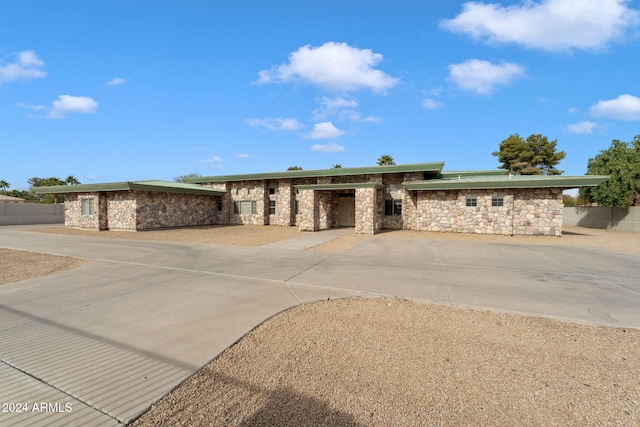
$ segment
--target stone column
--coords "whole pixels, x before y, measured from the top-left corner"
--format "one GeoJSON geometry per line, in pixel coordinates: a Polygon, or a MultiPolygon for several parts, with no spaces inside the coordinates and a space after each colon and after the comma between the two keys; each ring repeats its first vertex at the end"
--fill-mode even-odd
{"type": "Polygon", "coordinates": [[[374,234],[376,230],[375,227],[376,199],[376,188],[355,188],[355,234],[374,234]]]}
{"type": "Polygon", "coordinates": [[[319,211],[318,204],[316,200],[316,192],[313,190],[300,190],[298,196],[299,204],[298,227],[300,231],[319,231],[319,223],[318,219],[319,215],[319,211]]]}

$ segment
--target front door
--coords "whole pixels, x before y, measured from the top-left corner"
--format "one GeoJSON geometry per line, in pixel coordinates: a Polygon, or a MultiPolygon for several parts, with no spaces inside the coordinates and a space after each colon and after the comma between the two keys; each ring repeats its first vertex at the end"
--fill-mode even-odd
{"type": "Polygon", "coordinates": [[[339,197],[338,200],[338,226],[343,227],[355,227],[355,197],[339,197]]]}

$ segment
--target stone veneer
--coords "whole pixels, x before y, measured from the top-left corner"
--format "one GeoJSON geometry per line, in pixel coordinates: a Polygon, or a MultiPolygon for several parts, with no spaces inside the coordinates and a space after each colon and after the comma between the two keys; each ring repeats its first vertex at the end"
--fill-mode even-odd
{"type": "Polygon", "coordinates": [[[515,235],[520,234],[562,236],[562,189],[540,189],[480,190],[439,191],[418,191],[415,229],[421,231],[515,235]],[[504,203],[503,207],[492,207],[492,196],[503,197],[504,203]],[[477,207],[466,207],[466,197],[477,197],[477,207]]]}
{"type": "Polygon", "coordinates": [[[118,191],[99,193],[68,193],[65,205],[65,226],[70,227],[99,230],[127,230],[131,231],[186,226],[209,225],[216,224],[217,202],[218,197],[173,193],[133,191],[118,191]],[[83,198],[94,198],[95,214],[83,215],[81,205],[83,198]]]}
{"type": "Polygon", "coordinates": [[[374,234],[384,228],[463,233],[504,234],[538,234],[560,236],[562,231],[562,189],[459,190],[451,191],[409,191],[401,184],[406,181],[423,180],[423,173],[398,173],[291,179],[243,181],[204,184],[209,187],[226,191],[224,197],[152,192],[126,191],[95,193],[71,193],[66,195],[65,226],[96,229],[135,230],[209,224],[297,225],[301,231],[317,231],[338,226],[338,203],[341,193],[352,193],[355,198],[355,234],[374,234]],[[353,190],[296,190],[295,185],[353,183],[375,182],[384,184],[384,189],[360,188],[353,190]],[[256,213],[243,215],[233,213],[233,201],[256,201],[256,213]],[[402,200],[402,215],[385,215],[385,200],[402,200]],[[81,215],[82,198],[94,198],[95,212],[91,215],[81,215]],[[491,196],[504,197],[504,207],[491,207],[491,196]],[[466,196],[477,197],[478,207],[466,207],[466,196]],[[276,214],[269,214],[269,201],[276,201],[276,214]],[[295,202],[300,206],[295,216],[295,202]],[[274,188],[274,194],[269,194],[269,188],[274,188]]]}

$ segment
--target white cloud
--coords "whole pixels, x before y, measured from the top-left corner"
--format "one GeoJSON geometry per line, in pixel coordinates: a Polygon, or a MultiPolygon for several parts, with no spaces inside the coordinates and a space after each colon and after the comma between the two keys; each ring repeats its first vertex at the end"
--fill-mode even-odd
{"type": "Polygon", "coordinates": [[[526,75],[524,68],[516,64],[504,62],[500,64],[494,64],[488,61],[482,60],[472,59],[461,63],[448,65],[449,75],[447,79],[462,89],[484,95],[491,94],[496,86],[509,84],[515,79],[523,77],[526,75]]]}
{"type": "Polygon", "coordinates": [[[337,115],[342,110],[346,108],[354,108],[358,106],[358,103],[350,97],[340,96],[334,98],[324,97],[320,100],[320,107],[312,111],[313,120],[323,120],[329,117],[337,115]]]}
{"type": "Polygon", "coordinates": [[[52,102],[52,107],[50,112],[47,117],[49,118],[62,119],[66,117],[67,115],[76,113],[83,114],[92,114],[96,112],[99,105],[99,103],[90,97],[77,96],[63,95],[59,95],[59,99],[52,102]]]}
{"type": "Polygon", "coordinates": [[[270,130],[281,131],[295,131],[301,129],[303,126],[297,119],[293,118],[270,118],[260,119],[255,118],[251,119],[246,119],[245,122],[253,127],[264,127],[270,130]]]}
{"type": "Polygon", "coordinates": [[[115,77],[105,83],[108,85],[113,86],[121,85],[127,83],[127,80],[119,77],[115,77]]]}
{"type": "Polygon", "coordinates": [[[579,109],[576,107],[570,107],[567,111],[570,113],[574,114],[579,112],[579,109]]]}
{"type": "Polygon", "coordinates": [[[369,116],[363,117],[361,113],[357,111],[351,110],[344,110],[340,112],[339,117],[340,119],[354,122],[363,123],[381,123],[382,119],[378,117],[373,116],[369,116]]]}
{"type": "Polygon", "coordinates": [[[344,135],[344,131],[341,130],[334,126],[331,121],[314,124],[314,128],[307,136],[308,138],[313,139],[327,139],[336,138],[344,135]]]}
{"type": "Polygon", "coordinates": [[[626,120],[631,121],[640,120],[640,98],[628,94],[624,94],[615,99],[602,101],[600,101],[589,109],[590,114],[596,117],[603,117],[620,120],[626,120]]]}
{"type": "Polygon", "coordinates": [[[28,51],[22,51],[17,55],[16,62],[3,65],[1,60],[0,63],[0,84],[17,80],[29,80],[35,78],[42,78],[47,76],[46,72],[39,69],[44,65],[44,62],[37,58],[37,56],[34,51],[30,50],[28,51]]]}
{"type": "Polygon", "coordinates": [[[280,65],[269,70],[260,70],[257,84],[300,81],[316,85],[326,90],[335,91],[355,91],[361,89],[370,89],[377,93],[383,93],[398,84],[399,80],[375,68],[383,59],[383,55],[368,49],[359,49],[344,43],[327,42],[321,46],[315,47],[309,45],[303,46],[289,55],[289,63],[280,65]]]}
{"type": "Polygon", "coordinates": [[[330,117],[336,116],[341,120],[364,123],[380,123],[382,120],[378,117],[371,116],[363,117],[360,112],[352,109],[359,105],[354,99],[348,96],[339,96],[334,98],[324,97],[320,100],[320,107],[312,111],[312,116],[315,121],[325,120],[330,117]]]}
{"type": "Polygon", "coordinates": [[[205,163],[207,163],[209,164],[211,168],[221,168],[224,166],[220,163],[222,163],[222,160],[218,155],[214,156],[210,159],[206,159],[202,161],[205,163]]]}
{"type": "Polygon", "coordinates": [[[250,155],[246,153],[238,153],[236,156],[237,158],[246,159],[250,158],[250,155]]]}
{"type": "Polygon", "coordinates": [[[526,47],[554,51],[560,51],[574,48],[587,50],[603,48],[609,43],[622,37],[628,29],[638,24],[638,12],[627,7],[628,0],[549,0],[535,1],[527,0],[518,5],[506,6],[476,2],[468,2],[463,5],[463,11],[453,19],[441,21],[440,27],[454,32],[467,34],[477,40],[486,40],[492,43],[515,43],[526,47]]]}
{"type": "Polygon", "coordinates": [[[443,103],[432,98],[427,98],[422,101],[422,107],[426,109],[437,109],[442,107],[443,103]]]}
{"type": "Polygon", "coordinates": [[[21,103],[17,103],[19,104],[15,104],[19,107],[27,109],[30,109],[34,111],[41,111],[46,109],[47,107],[44,105],[33,105],[21,103]]]}
{"type": "Polygon", "coordinates": [[[314,151],[325,153],[331,153],[342,152],[345,150],[344,146],[331,142],[333,143],[323,144],[315,144],[311,146],[311,150],[314,151]]]}
{"type": "Polygon", "coordinates": [[[571,133],[578,134],[592,134],[593,130],[598,124],[594,122],[588,121],[582,121],[582,122],[571,124],[566,126],[565,130],[571,133]]]}

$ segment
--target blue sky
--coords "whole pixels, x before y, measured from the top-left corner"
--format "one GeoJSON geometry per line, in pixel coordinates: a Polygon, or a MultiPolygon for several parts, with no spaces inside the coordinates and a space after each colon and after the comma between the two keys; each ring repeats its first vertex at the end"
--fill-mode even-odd
{"type": "Polygon", "coordinates": [[[134,0],[70,1],[22,0],[4,3],[0,20],[0,179],[10,182],[12,189],[27,189],[28,178],[73,175],[83,183],[172,178],[192,172],[211,175],[281,171],[294,164],[307,169],[330,168],[335,162],[350,167],[374,165],[380,154],[391,154],[398,164],[445,161],[445,170],[492,169],[499,165],[492,153],[511,134],[542,134],[558,141],[558,148],[568,154],[559,167],[568,175],[584,175],[588,158],[609,147],[612,139],[629,141],[640,132],[640,82],[636,65],[640,52],[640,1],[608,0],[573,0],[464,2],[446,1],[138,1],[134,0]]]}

